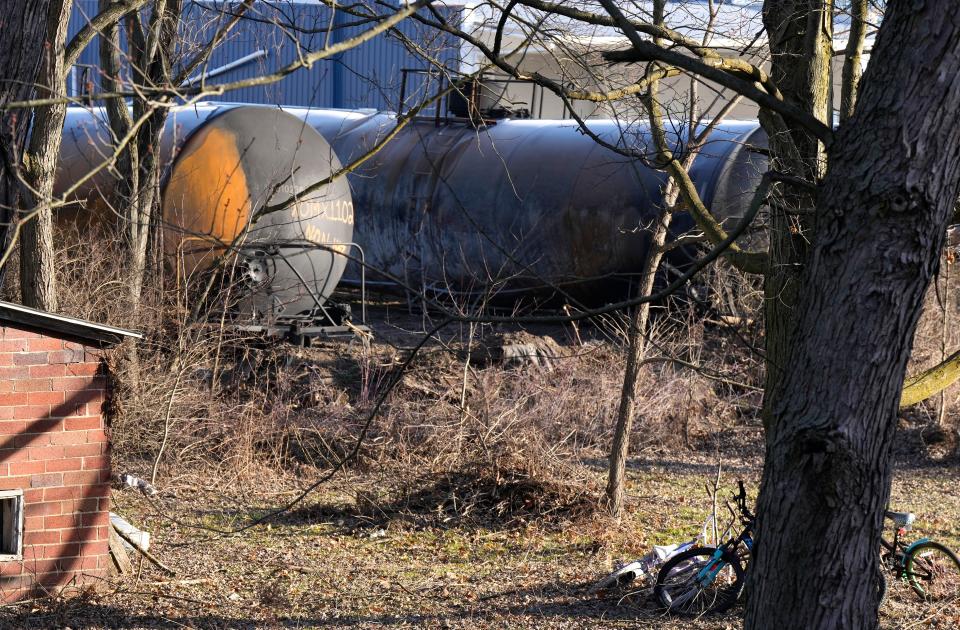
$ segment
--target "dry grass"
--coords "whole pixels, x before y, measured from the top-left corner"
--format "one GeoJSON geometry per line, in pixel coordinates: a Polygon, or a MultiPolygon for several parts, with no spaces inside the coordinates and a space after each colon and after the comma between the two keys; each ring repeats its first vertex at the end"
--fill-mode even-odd
{"type": "MultiPolygon", "coordinates": [[[[374,495],[391,471],[372,471],[343,478],[294,512],[240,536],[207,540],[204,532],[178,525],[170,516],[209,526],[228,526],[292,495],[303,481],[289,477],[272,479],[268,491],[248,486],[234,488],[231,494],[203,489],[193,482],[169,487],[155,505],[128,491],[115,497],[123,513],[155,534],[156,552],[179,572],[173,579],[145,566],[139,577],[105,584],[103,590],[79,600],[64,599],[6,610],[0,620],[9,627],[136,628],[171,627],[214,628],[409,627],[484,628],[556,628],[613,627],[718,630],[739,627],[739,610],[727,616],[691,621],[664,617],[640,592],[626,598],[588,596],[586,586],[608,571],[615,559],[633,560],[652,545],[692,538],[710,507],[702,485],[714,474],[710,458],[694,456],[683,462],[634,463],[629,470],[630,509],[617,526],[602,518],[577,519],[560,528],[544,528],[535,520],[506,527],[449,525],[400,519],[374,520],[354,511],[358,490],[374,495]]],[[[894,486],[894,504],[918,512],[917,536],[928,536],[960,545],[960,478],[954,469],[942,467],[899,469],[894,486]]],[[[944,615],[916,600],[907,590],[896,585],[882,611],[883,628],[951,627],[944,615]]],[[[724,491],[741,475],[755,489],[759,461],[728,459],[724,491]]],[[[603,471],[593,467],[584,473],[598,480],[603,471]]]]}

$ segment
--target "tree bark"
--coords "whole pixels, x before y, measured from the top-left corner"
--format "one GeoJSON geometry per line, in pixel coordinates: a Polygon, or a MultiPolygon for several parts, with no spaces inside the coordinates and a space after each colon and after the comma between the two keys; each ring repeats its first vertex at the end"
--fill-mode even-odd
{"type": "Polygon", "coordinates": [[[851,26],[846,47],[842,72],[840,117],[841,121],[847,120],[853,113],[856,101],[857,92],[862,73],[862,63],[869,11],[868,0],[852,0],[850,7],[851,26]]]}
{"type": "MultiPolygon", "coordinates": [[[[771,393],[776,391],[783,369],[791,360],[790,336],[795,308],[798,304],[799,278],[808,254],[808,244],[814,236],[814,200],[810,190],[803,186],[782,184],[778,186],[780,194],[771,197],[768,264],[764,272],[766,377],[763,417],[767,430],[773,422],[771,393]]],[[[767,32],[771,56],[771,76],[787,101],[823,122],[829,121],[830,63],[832,55],[832,0],[765,0],[763,11],[763,22],[767,32]]],[[[768,112],[761,111],[760,119],[770,137],[771,163],[772,169],[814,185],[819,181],[825,165],[821,143],[801,126],[788,122],[784,130],[768,112]]]]}
{"type": "MultiPolygon", "coordinates": [[[[16,101],[27,100],[33,93],[39,65],[44,48],[49,0],[10,0],[4,3],[0,26],[3,36],[0,40],[0,66],[4,69],[0,79],[0,106],[16,101]]],[[[18,220],[22,187],[22,155],[31,114],[29,110],[15,109],[0,111],[0,231],[5,253],[10,246],[14,235],[13,228],[18,220]]],[[[0,278],[4,274],[0,268],[0,278]]]]}
{"type": "MultiPolygon", "coordinates": [[[[628,330],[628,351],[623,382],[611,449],[606,494],[607,507],[613,516],[621,515],[625,489],[626,462],[629,450],[629,439],[634,417],[639,373],[646,346],[646,337],[650,313],[650,303],[638,305],[631,318],[628,330]]],[[[665,200],[664,208],[660,212],[652,233],[647,255],[644,261],[638,295],[649,295],[653,292],[654,284],[661,260],[672,217],[672,202],[665,200]]],[[[673,182],[669,179],[666,189],[673,188],[672,196],[674,203],[677,196],[673,182]]]]}
{"type": "MultiPolygon", "coordinates": [[[[20,255],[20,276],[21,298],[25,305],[53,312],[58,310],[51,204],[66,111],[65,103],[36,108],[28,153],[28,174],[33,190],[31,201],[35,216],[26,220],[22,227],[20,255]]],[[[73,0],[51,0],[47,20],[47,45],[43,55],[38,80],[38,96],[46,98],[66,97],[64,50],[73,0]]]]}
{"type": "Polygon", "coordinates": [[[960,16],[948,0],[893,1],[889,3],[853,116],[839,128],[830,152],[830,169],[817,194],[818,228],[809,261],[804,270],[790,357],[774,397],[776,422],[771,425],[759,502],[758,534],[751,568],[745,627],[751,630],[876,628],[878,604],[874,578],[878,569],[878,546],[891,480],[891,450],[902,383],[924,294],[936,270],[960,182],[960,16]]]}

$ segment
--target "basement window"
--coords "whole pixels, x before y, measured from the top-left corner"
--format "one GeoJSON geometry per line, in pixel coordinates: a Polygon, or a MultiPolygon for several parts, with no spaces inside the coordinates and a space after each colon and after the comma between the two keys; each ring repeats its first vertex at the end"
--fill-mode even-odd
{"type": "Polygon", "coordinates": [[[22,560],[23,518],[23,490],[0,490],[0,561],[22,560]]]}

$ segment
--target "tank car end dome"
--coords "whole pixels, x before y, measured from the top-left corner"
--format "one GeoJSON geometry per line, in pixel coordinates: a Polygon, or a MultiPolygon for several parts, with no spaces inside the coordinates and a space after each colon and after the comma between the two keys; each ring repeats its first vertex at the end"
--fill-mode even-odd
{"type": "Polygon", "coordinates": [[[325,181],[342,166],[328,143],[319,133],[299,119],[277,108],[244,106],[221,109],[211,115],[185,108],[172,117],[170,125],[186,129],[188,133],[167,173],[162,198],[165,251],[187,275],[208,268],[228,248],[238,249],[247,265],[247,282],[254,290],[243,309],[259,317],[308,317],[335,289],[347,263],[346,254],[353,237],[353,206],[346,178],[325,181]]]}

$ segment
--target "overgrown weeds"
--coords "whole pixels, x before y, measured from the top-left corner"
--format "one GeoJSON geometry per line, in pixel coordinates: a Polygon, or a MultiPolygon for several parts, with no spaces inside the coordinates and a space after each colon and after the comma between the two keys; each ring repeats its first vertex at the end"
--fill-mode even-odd
{"type": "MultiPolygon", "coordinates": [[[[156,264],[141,305],[134,309],[125,303],[124,267],[106,235],[75,231],[60,238],[61,303],[63,312],[138,330],[146,335],[134,356],[121,347],[112,359],[118,390],[112,425],[115,467],[169,486],[203,476],[207,485],[227,488],[259,483],[272,473],[311,478],[339,463],[352,451],[378,398],[386,394],[385,404],[371,421],[352,469],[390,468],[398,481],[378,500],[379,510],[393,514],[430,512],[441,518],[562,519],[585,513],[599,493],[595,474],[604,464],[622,381],[623,345],[615,317],[598,325],[525,331],[485,326],[444,331],[430,342],[390,392],[385,391],[424,324],[421,317],[390,312],[391,343],[326,342],[307,349],[238,332],[216,311],[194,317],[205,280],[181,277],[156,264]],[[504,339],[544,346],[543,360],[502,360],[504,339]]],[[[685,449],[714,448],[716,434],[740,425],[756,425],[758,362],[749,351],[758,329],[746,319],[735,325],[713,321],[689,301],[663,306],[651,330],[650,361],[642,372],[633,453],[658,456],[685,449]]],[[[387,304],[373,307],[374,328],[385,327],[387,304]]]]}

